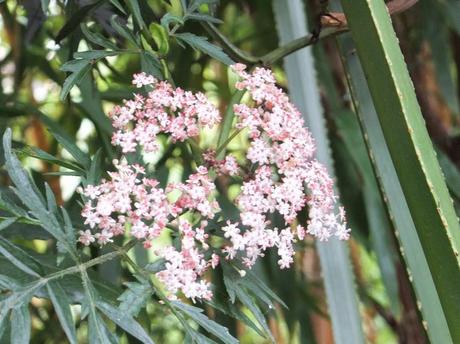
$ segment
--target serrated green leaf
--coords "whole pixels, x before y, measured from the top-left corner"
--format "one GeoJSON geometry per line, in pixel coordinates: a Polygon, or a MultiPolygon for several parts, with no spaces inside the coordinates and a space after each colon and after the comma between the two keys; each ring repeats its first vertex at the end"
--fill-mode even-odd
{"type": "Polygon", "coordinates": [[[181,33],[173,35],[180,40],[187,44],[194,49],[198,50],[218,60],[227,65],[235,64],[233,60],[219,47],[209,42],[206,37],[201,36],[197,36],[191,33],[181,33]]]}
{"type": "Polygon", "coordinates": [[[11,129],[6,129],[3,139],[3,144],[7,169],[10,177],[17,188],[13,189],[20,199],[30,210],[40,223],[40,226],[54,236],[57,240],[66,245],[70,252],[74,252],[67,241],[65,235],[61,229],[58,221],[55,216],[47,210],[45,201],[35,185],[22,167],[18,159],[11,152],[11,129]]]}
{"type": "Polygon", "coordinates": [[[135,36],[134,36],[132,32],[125,27],[119,24],[116,19],[118,17],[114,16],[111,19],[111,25],[116,32],[121,36],[136,46],[139,47],[139,43],[135,36]]]}
{"type": "Polygon", "coordinates": [[[272,335],[269,327],[266,321],[266,319],[259,307],[251,297],[244,291],[240,288],[235,288],[234,290],[236,295],[241,303],[248,308],[264,331],[267,337],[269,337],[274,343],[275,341],[272,335]]]}
{"type": "Polygon", "coordinates": [[[44,172],[43,175],[46,176],[75,176],[80,177],[84,174],[80,172],[70,171],[59,171],[57,172],[44,172]]]}
{"type": "Polygon", "coordinates": [[[29,311],[28,305],[23,305],[18,308],[14,308],[11,312],[11,344],[29,344],[31,336],[31,319],[29,311]]]}
{"type": "Polygon", "coordinates": [[[40,277],[41,268],[39,262],[35,258],[31,256],[26,252],[17,246],[13,244],[6,239],[0,236],[0,254],[2,255],[18,268],[23,271],[32,276],[40,277]]]}
{"type": "Polygon", "coordinates": [[[17,205],[15,201],[13,201],[12,196],[10,191],[12,191],[11,189],[7,189],[5,190],[1,190],[0,195],[0,209],[10,212],[10,213],[18,216],[19,217],[27,217],[28,215],[26,211],[17,205]]]}
{"type": "Polygon", "coordinates": [[[9,218],[3,219],[0,223],[0,231],[8,227],[17,221],[17,218],[15,217],[11,218],[9,218]]]}
{"type": "Polygon", "coordinates": [[[79,87],[81,94],[82,101],[78,104],[87,114],[94,122],[96,126],[105,135],[111,136],[113,131],[112,125],[109,119],[104,112],[102,107],[102,103],[99,91],[90,73],[87,76],[80,81],[79,87]]]}
{"type": "Polygon", "coordinates": [[[141,28],[147,27],[146,26],[144,20],[143,20],[141,12],[138,1],[136,0],[125,0],[127,3],[130,9],[131,10],[136,22],[139,26],[141,28]]]}
{"type": "Polygon", "coordinates": [[[86,270],[81,271],[82,282],[84,290],[84,297],[82,305],[82,319],[84,314],[88,314],[88,321],[89,329],[88,334],[89,342],[92,344],[99,344],[114,343],[113,338],[108,332],[104,323],[97,313],[97,304],[99,296],[90,279],[86,271],[86,270]]]}
{"type": "Polygon", "coordinates": [[[56,37],[54,42],[58,43],[67,36],[74,31],[90,12],[94,10],[98,7],[103,4],[105,0],[100,0],[91,4],[85,5],[80,8],[73,14],[71,18],[67,20],[65,25],[61,28],[56,37]]]}
{"type": "Polygon", "coordinates": [[[86,178],[85,185],[94,185],[98,183],[100,179],[102,173],[102,169],[101,164],[102,164],[101,155],[102,151],[103,150],[99,149],[98,150],[92,158],[91,161],[90,167],[86,178]]]}
{"type": "Polygon", "coordinates": [[[187,305],[178,301],[170,302],[174,307],[182,312],[188,316],[206,330],[214,335],[225,343],[235,344],[239,343],[237,339],[230,335],[228,329],[218,324],[203,314],[203,310],[199,308],[193,306],[187,305]]]}
{"type": "Polygon", "coordinates": [[[134,318],[108,303],[103,301],[97,301],[97,308],[111,320],[115,323],[121,328],[130,334],[144,343],[149,344],[153,344],[153,341],[138,322],[134,318]]]}
{"type": "Polygon", "coordinates": [[[71,72],[77,72],[84,68],[89,62],[85,60],[81,59],[74,59],[76,60],[72,60],[68,61],[62,65],[61,65],[59,69],[62,71],[71,72]]]}
{"type": "Polygon", "coordinates": [[[151,75],[158,79],[162,80],[163,79],[163,75],[161,69],[162,68],[160,63],[157,57],[150,52],[148,51],[142,51],[140,55],[141,65],[141,70],[147,74],[151,75]]]}
{"type": "Polygon", "coordinates": [[[47,116],[42,114],[40,118],[44,123],[50,131],[54,138],[59,142],[61,146],[69,152],[79,165],[80,164],[83,166],[89,166],[90,162],[90,159],[87,154],[82,151],[76,144],[73,138],[68,135],[60,125],[47,116]]]}
{"type": "Polygon", "coordinates": [[[34,147],[27,146],[22,149],[17,151],[18,153],[22,154],[54,164],[74,171],[73,173],[80,176],[84,174],[84,168],[77,162],[68,161],[63,159],[58,158],[38,148],[34,147]]]}
{"type": "Polygon", "coordinates": [[[45,183],[45,194],[47,202],[47,206],[48,210],[52,213],[57,214],[57,206],[55,197],[53,192],[50,187],[48,183],[45,183]]]}
{"type": "MultiPolygon", "coordinates": [[[[107,38],[98,33],[91,31],[86,25],[82,23],[80,26],[82,32],[87,39],[91,42],[107,49],[112,50],[117,50],[117,48],[116,44],[112,42],[107,38]]],[[[61,69],[62,71],[62,66],[61,69]]]]}
{"type": "Polygon", "coordinates": [[[0,318],[6,315],[11,309],[26,306],[30,301],[36,291],[43,286],[43,282],[39,283],[34,283],[27,285],[23,287],[16,287],[14,291],[6,298],[0,301],[0,318]]]}
{"type": "Polygon", "coordinates": [[[62,217],[64,221],[64,225],[63,227],[64,231],[68,237],[70,241],[70,242],[75,241],[76,243],[75,236],[75,232],[74,227],[67,211],[64,207],[61,207],[62,217]]]}
{"type": "MultiPolygon", "coordinates": [[[[237,90],[233,95],[227,107],[225,112],[223,121],[221,126],[217,144],[219,148],[226,142],[230,135],[230,132],[233,125],[235,114],[233,108],[234,105],[240,102],[245,92],[244,90],[237,90]]],[[[217,154],[216,158],[220,160],[224,158],[225,156],[226,147],[223,147],[217,154]]]]}
{"type": "Polygon", "coordinates": [[[115,334],[113,334],[108,330],[106,325],[102,318],[95,312],[90,312],[88,318],[88,339],[90,344],[118,344],[118,339],[115,334]]]}
{"type": "Polygon", "coordinates": [[[144,266],[144,270],[148,271],[154,274],[159,272],[165,269],[165,265],[166,261],[164,258],[160,258],[155,261],[144,266]]]}
{"type": "Polygon", "coordinates": [[[127,289],[122,293],[118,299],[120,301],[119,310],[123,313],[129,316],[137,316],[140,310],[145,306],[147,302],[150,298],[153,292],[151,287],[147,280],[139,282],[129,282],[125,283],[127,289]]]}
{"type": "Polygon", "coordinates": [[[72,87],[79,84],[79,83],[84,77],[91,69],[91,65],[88,63],[82,67],[71,74],[65,80],[61,90],[60,97],[61,100],[64,100],[70,91],[72,87]]]}
{"type": "Polygon", "coordinates": [[[2,339],[3,334],[4,335],[6,328],[8,324],[7,318],[7,314],[6,313],[3,317],[0,313],[0,343],[2,339]]]}
{"type": "Polygon", "coordinates": [[[288,308],[286,304],[264,283],[253,271],[249,270],[246,274],[240,281],[241,284],[249,289],[269,306],[273,306],[271,299],[277,302],[284,307],[288,308]]]}
{"type": "Polygon", "coordinates": [[[77,344],[76,332],[74,323],[70,307],[70,301],[68,297],[63,289],[59,283],[54,281],[50,281],[47,285],[47,290],[59,320],[64,331],[68,339],[71,344],[77,344]]]}
{"type": "Polygon", "coordinates": [[[266,333],[260,330],[260,328],[245,314],[235,305],[232,303],[226,303],[220,302],[215,299],[211,301],[206,301],[210,306],[219,311],[240,321],[252,329],[258,334],[263,337],[266,337],[266,333]]]}
{"type": "Polygon", "coordinates": [[[85,51],[75,52],[73,56],[75,59],[92,60],[96,60],[110,56],[115,56],[120,54],[122,52],[118,51],[98,50],[87,50],[89,51],[85,51]]]}
{"type": "Polygon", "coordinates": [[[223,21],[219,19],[212,16],[206,14],[196,13],[192,13],[184,16],[184,21],[191,20],[202,22],[207,22],[216,24],[220,24],[224,22],[223,21]]]}
{"type": "Polygon", "coordinates": [[[443,172],[448,187],[452,195],[460,201],[460,172],[457,167],[444,152],[437,148],[437,157],[443,172]]]}

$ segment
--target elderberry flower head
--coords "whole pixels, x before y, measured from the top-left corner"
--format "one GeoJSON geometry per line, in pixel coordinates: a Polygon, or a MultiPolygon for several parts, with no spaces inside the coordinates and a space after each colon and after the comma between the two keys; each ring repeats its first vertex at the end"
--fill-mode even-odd
{"type": "MultiPolygon", "coordinates": [[[[276,86],[273,74],[267,69],[257,68],[248,73],[244,65],[238,64],[231,67],[240,79],[236,85],[237,89],[246,91],[250,98],[249,102],[233,105],[237,120],[235,130],[247,135],[249,146],[242,159],[238,160],[235,155],[228,154],[222,159],[216,159],[216,151],[222,147],[213,147],[204,152],[196,169],[185,181],[160,187],[159,181],[151,177],[144,166],[128,163],[125,157],[114,161],[115,171],[108,173],[109,178],[96,185],[87,185],[81,192],[85,199],[82,215],[89,229],[80,232],[79,241],[86,246],[96,242],[101,245],[111,242],[113,237],[127,233],[144,242],[145,248],[150,248],[157,238],[167,231],[178,237],[178,245],[171,245],[155,250],[156,254],[166,260],[165,269],[157,273],[157,277],[164,283],[172,298],[180,293],[191,300],[212,298],[212,291],[204,276],[207,270],[216,267],[222,259],[240,259],[249,269],[269,249],[275,249],[279,256],[278,265],[287,269],[294,261],[295,243],[309,234],[321,240],[326,240],[333,236],[347,240],[350,231],[347,227],[343,207],[336,213],[337,198],[334,193],[333,182],[324,166],[314,158],[315,148],[314,141],[304,124],[300,113],[282,90],[276,86]],[[238,221],[230,221],[217,202],[216,178],[233,178],[240,181],[240,192],[234,203],[240,212],[238,221]],[[308,208],[308,222],[300,224],[298,218],[299,212],[308,208]],[[282,226],[274,227],[271,222],[276,215],[281,218],[282,226]],[[210,240],[214,236],[220,236],[225,244],[215,244],[222,241],[210,240]]],[[[133,98],[114,108],[110,114],[115,131],[111,143],[121,147],[123,154],[135,152],[139,146],[145,152],[158,152],[159,146],[158,135],[166,135],[172,144],[196,140],[202,129],[215,127],[222,120],[219,112],[204,94],[188,92],[140,72],[134,76],[133,85],[150,88],[146,95],[135,94],[133,98]]]]}

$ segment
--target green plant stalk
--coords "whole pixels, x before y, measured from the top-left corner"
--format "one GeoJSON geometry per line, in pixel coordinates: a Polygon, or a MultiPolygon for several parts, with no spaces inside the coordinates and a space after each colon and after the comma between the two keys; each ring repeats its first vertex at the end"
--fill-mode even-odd
{"type": "MultiPolygon", "coordinates": [[[[320,258],[330,316],[332,321],[335,343],[351,343],[355,344],[364,343],[353,272],[346,243],[333,239],[325,243],[317,242],[317,247],[320,258]]],[[[316,141],[318,160],[327,166],[330,176],[334,175],[323,111],[320,100],[320,96],[315,73],[313,58],[310,49],[304,49],[286,58],[285,64],[291,97],[302,113],[316,141]]],[[[306,34],[304,8],[300,0],[292,0],[287,2],[282,0],[273,0],[277,28],[281,42],[291,40],[306,34]]]]}
{"type": "MultiPolygon", "coordinates": [[[[374,150],[375,162],[389,201],[392,212],[398,212],[394,216],[400,238],[402,253],[405,258],[421,304],[421,310],[427,322],[427,331],[433,342],[440,343],[458,342],[460,338],[460,328],[458,324],[460,316],[460,271],[458,257],[458,249],[460,242],[460,228],[428,134],[415,95],[414,90],[386,9],[383,1],[357,0],[341,0],[343,5],[376,111],[373,124],[368,117],[365,127],[375,126],[378,120],[381,126],[381,143],[386,142],[395,172],[382,170],[386,156],[378,155],[374,150]],[[399,194],[405,198],[407,214],[401,214],[404,204],[395,197],[399,194]],[[399,183],[389,178],[390,176],[399,179],[399,183]]],[[[369,141],[376,139],[369,132],[369,141]]],[[[367,99],[357,98],[358,104],[367,99]]],[[[374,128],[376,136],[380,128],[374,128]]],[[[371,149],[379,148],[371,143],[371,149]]]]}
{"type": "Polygon", "coordinates": [[[317,37],[310,33],[298,38],[292,40],[285,44],[262,56],[253,56],[243,51],[237,47],[212,24],[207,22],[202,23],[202,25],[205,29],[214,39],[220,43],[227,54],[236,61],[251,65],[257,64],[270,65],[298,50],[314,44],[319,40],[326,39],[347,31],[347,27],[332,27],[322,30],[317,37]]]}
{"type": "Polygon", "coordinates": [[[216,158],[220,160],[224,158],[226,145],[230,142],[229,137],[232,126],[234,119],[234,113],[233,106],[240,102],[246,90],[237,90],[232,96],[224,114],[224,118],[221,127],[218,139],[216,153],[216,158]]]}

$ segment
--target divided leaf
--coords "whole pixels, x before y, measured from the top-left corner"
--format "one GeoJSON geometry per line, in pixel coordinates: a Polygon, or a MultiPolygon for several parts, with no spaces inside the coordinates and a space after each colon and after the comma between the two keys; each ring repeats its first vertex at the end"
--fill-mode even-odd
{"type": "Polygon", "coordinates": [[[234,62],[221,48],[209,42],[206,37],[200,36],[195,35],[191,33],[181,33],[179,34],[175,34],[175,37],[181,41],[187,44],[194,49],[198,50],[218,60],[227,65],[233,64],[234,62]]]}
{"type": "Polygon", "coordinates": [[[76,332],[74,323],[70,307],[70,300],[61,286],[58,282],[50,281],[47,285],[47,289],[57,315],[63,329],[68,339],[71,344],[76,344],[77,342],[76,332]]]}
{"type": "Polygon", "coordinates": [[[189,317],[196,322],[207,331],[223,341],[224,343],[237,344],[239,343],[237,339],[230,335],[228,329],[222,326],[210,319],[204,314],[202,309],[194,306],[187,305],[178,301],[174,301],[170,303],[178,310],[185,314],[189,317]]]}

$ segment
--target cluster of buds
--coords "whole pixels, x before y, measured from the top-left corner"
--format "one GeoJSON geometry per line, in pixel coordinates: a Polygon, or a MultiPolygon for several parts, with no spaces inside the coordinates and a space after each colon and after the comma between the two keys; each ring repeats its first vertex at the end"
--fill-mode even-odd
{"type": "MultiPolygon", "coordinates": [[[[249,147],[245,153],[245,162],[240,163],[230,154],[218,161],[214,150],[207,150],[201,158],[204,163],[182,183],[171,183],[161,189],[158,180],[146,177],[144,166],[128,164],[125,158],[115,162],[116,172],[109,172],[109,178],[98,185],[89,185],[81,191],[86,200],[82,215],[90,229],[80,232],[80,242],[86,245],[96,242],[101,245],[111,242],[113,237],[127,232],[144,242],[146,249],[165,231],[174,231],[173,235],[179,237],[180,245],[163,247],[154,252],[166,260],[165,269],[157,274],[173,297],[180,293],[191,299],[209,299],[213,296],[209,284],[203,276],[208,269],[217,267],[220,259],[241,259],[249,269],[270,247],[278,251],[280,268],[288,268],[293,262],[295,241],[303,240],[308,233],[322,241],[334,236],[342,240],[350,237],[343,209],[337,211],[333,183],[326,170],[314,157],[315,149],[314,141],[304,125],[301,115],[282,90],[276,86],[274,75],[268,70],[258,67],[251,73],[245,71],[245,66],[238,64],[231,67],[239,77],[235,88],[246,91],[250,99],[247,103],[233,105],[237,120],[235,129],[248,134],[249,147]],[[240,212],[239,221],[230,221],[221,210],[217,201],[215,180],[219,176],[241,176],[241,190],[234,203],[240,212]],[[279,214],[285,220],[281,229],[271,225],[271,218],[279,214]],[[308,221],[303,225],[298,223],[298,213],[308,207],[308,221]],[[212,235],[219,235],[225,240],[218,247],[211,245],[212,235]]],[[[188,92],[142,73],[134,76],[133,84],[139,87],[151,87],[147,95],[134,94],[134,98],[114,108],[110,115],[115,131],[111,143],[120,146],[124,154],[134,152],[139,147],[145,152],[157,152],[160,146],[156,136],[163,134],[171,138],[171,142],[194,140],[203,128],[217,126],[221,119],[219,112],[204,94],[188,92]]]]}

